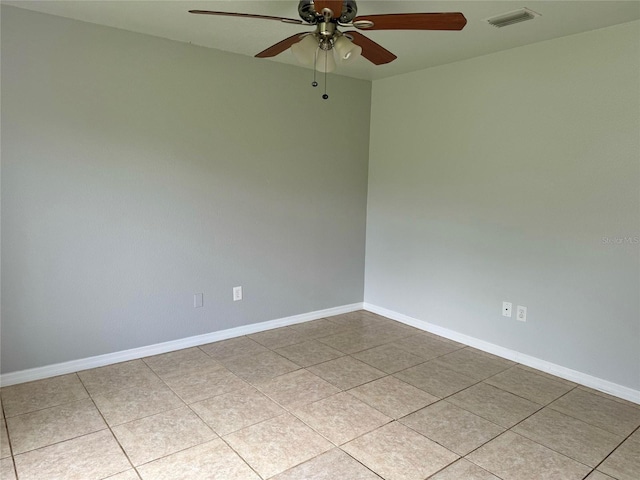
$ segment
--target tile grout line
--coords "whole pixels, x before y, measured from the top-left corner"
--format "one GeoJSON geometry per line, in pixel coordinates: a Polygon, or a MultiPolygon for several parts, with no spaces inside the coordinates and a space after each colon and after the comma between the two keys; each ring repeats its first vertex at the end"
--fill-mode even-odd
{"type": "MultiPolygon", "coordinates": [[[[464,456],[460,456],[460,458],[454,462],[446,466],[434,473],[425,480],[428,480],[432,478],[433,478],[441,472],[442,472],[448,468],[452,465],[462,460],[464,460],[479,468],[490,475],[494,476],[499,480],[504,480],[503,477],[498,476],[497,474],[489,471],[479,465],[478,465],[470,460],[465,458],[464,456]]],[[[496,438],[498,437],[493,437],[496,438]]]]}
{"type": "MultiPolygon", "coordinates": [[[[548,406],[551,402],[546,405],[536,404],[541,406],[533,412],[511,426],[509,427],[505,427],[494,422],[484,417],[461,406],[453,404],[455,406],[475,415],[500,427],[505,429],[503,432],[477,447],[471,451],[467,453],[464,457],[465,458],[469,455],[488,443],[493,440],[503,435],[507,432],[510,432],[522,436],[527,439],[532,441],[537,444],[554,451],[556,451],[547,446],[539,443],[515,432],[512,432],[512,429],[529,418],[541,411],[548,406]]],[[[513,393],[506,391],[494,386],[494,388],[498,388],[498,389],[514,395],[513,393]]],[[[460,392],[457,392],[443,399],[444,400],[460,392]]],[[[518,398],[522,398],[531,402],[536,403],[532,401],[516,395],[518,398]]],[[[481,383],[485,381],[483,380],[472,386],[479,385],[477,384],[481,383]]],[[[556,452],[568,458],[570,458],[565,455],[560,453],[561,452],[556,452]]],[[[565,392],[560,398],[570,392],[565,392]]]]}
{"type": "Polygon", "coordinates": [[[356,458],[351,455],[343,449],[341,447],[337,447],[340,451],[347,455],[352,459],[365,468],[371,472],[382,480],[384,480],[378,473],[373,470],[356,458]]]}
{"type": "Polygon", "coordinates": [[[13,467],[14,475],[16,476],[16,480],[19,480],[19,476],[16,463],[15,456],[13,452],[13,447],[10,436],[8,427],[6,414],[4,408],[4,402],[0,401],[2,408],[2,417],[4,421],[4,427],[7,435],[7,439],[9,450],[11,460],[13,467]]]}
{"type": "Polygon", "coordinates": [[[622,442],[621,442],[594,467],[593,468],[592,472],[597,470],[597,468],[601,465],[619,448],[627,441],[628,441],[631,436],[638,431],[640,431],[640,426],[638,426],[630,433],[624,438],[622,442]]]}
{"type": "MultiPolygon", "coordinates": [[[[343,449],[343,446],[350,442],[351,442],[387,425],[389,425],[395,422],[408,428],[413,431],[414,430],[401,423],[399,420],[388,416],[376,408],[364,402],[363,403],[371,408],[388,417],[391,420],[377,427],[370,431],[365,432],[347,441],[342,444],[336,444],[330,439],[321,433],[317,431],[314,427],[308,424],[302,419],[292,411],[287,408],[265,393],[258,389],[258,390],[280,406],[287,412],[292,415],[300,421],[306,426],[319,435],[324,438],[336,448],[343,452],[363,466],[374,473],[375,475],[379,476],[376,472],[372,470],[357,459],[351,456],[348,452],[343,449]]],[[[354,352],[348,353],[342,351],[338,349],[337,350],[344,354],[343,356],[337,358],[343,358],[346,356],[351,358],[356,361],[361,362],[370,367],[380,371],[386,374],[381,377],[368,381],[350,388],[351,389],[344,389],[328,381],[308,370],[306,366],[301,368],[315,376],[332,385],[340,390],[338,393],[322,399],[319,399],[309,403],[309,405],[325,400],[330,397],[336,395],[340,393],[345,393],[350,395],[357,400],[361,401],[352,395],[348,393],[348,390],[372,383],[376,381],[381,379],[390,377],[397,378],[391,374],[383,371],[372,365],[371,365],[364,361],[358,359],[353,356],[355,353],[359,353],[363,351],[369,350],[373,348],[377,348],[384,345],[388,345],[393,343],[397,341],[398,339],[385,343],[354,352]]],[[[314,459],[327,452],[324,452],[311,458],[301,463],[305,463],[314,459]]],[[[444,448],[461,458],[461,456],[441,445],[443,449],[444,448]]],[[[413,366],[421,365],[430,361],[431,360],[426,360],[418,364],[413,366]]],[[[318,339],[317,340],[321,343],[335,349],[335,347],[327,344],[325,344],[318,339]]],[[[315,365],[320,365],[331,361],[333,360],[329,360],[325,362],[321,362],[315,365]]],[[[433,441],[419,432],[414,432],[421,435],[428,439],[428,440],[433,441]]],[[[416,334],[411,334],[399,339],[406,338],[416,334]]],[[[281,376],[286,375],[286,374],[279,375],[272,378],[277,378],[281,376]]],[[[453,351],[442,355],[440,356],[446,355],[449,353],[453,353],[453,351]]],[[[446,468],[450,465],[448,465],[443,468],[446,468]]],[[[290,468],[295,468],[297,465],[293,467],[290,468]]],[[[264,346],[268,349],[269,347],[264,346]]],[[[417,389],[418,387],[413,386],[417,389]]],[[[406,353],[411,353],[410,351],[406,353]]],[[[438,358],[437,356],[433,358],[438,358]]],[[[411,366],[407,368],[412,368],[411,366]]],[[[428,391],[427,393],[431,395],[428,391]]],[[[403,380],[397,379],[401,381],[403,380]]]]}
{"type": "MultiPolygon", "coordinates": [[[[488,443],[503,435],[507,432],[515,433],[513,434],[520,435],[537,444],[552,451],[572,460],[584,465],[589,468],[595,468],[585,464],[582,462],[556,450],[546,445],[540,443],[516,432],[512,431],[512,429],[529,418],[543,410],[543,409],[548,407],[554,402],[558,400],[577,388],[578,388],[578,385],[574,385],[571,389],[566,392],[545,405],[546,404],[537,404],[541,406],[536,410],[519,421],[513,425],[507,428],[492,421],[475,412],[471,411],[464,407],[453,404],[451,404],[481,418],[493,424],[505,429],[504,431],[492,438],[483,443],[464,455],[459,455],[460,458],[463,458],[470,462],[466,457],[488,443]]],[[[459,393],[485,382],[485,381],[498,375],[511,368],[514,368],[521,364],[516,363],[516,364],[506,368],[499,372],[464,388],[445,397],[440,398],[438,401],[423,408],[427,408],[427,407],[439,402],[444,401],[453,396],[459,393]]],[[[531,400],[493,385],[487,383],[486,385],[491,386],[507,393],[509,393],[517,397],[528,401],[535,404],[538,403],[531,400]]],[[[607,457],[613,453],[621,444],[620,444],[609,453],[607,457]]],[[[445,448],[448,448],[434,440],[430,439],[445,448]]],[[[440,356],[441,357],[449,354],[445,354],[440,356]]],[[[477,465],[479,468],[483,468],[481,466],[477,465]]],[[[428,390],[427,393],[432,394],[428,390]]],[[[462,373],[457,371],[456,371],[456,373],[462,373]]],[[[595,425],[588,424],[595,427],[595,425]]],[[[491,473],[495,475],[492,471],[491,473]]]]}
{"type": "MultiPolygon", "coordinates": [[[[219,439],[233,451],[257,476],[262,479],[263,477],[249,465],[247,461],[226,442],[226,440],[213,429],[192,407],[192,405],[201,401],[205,401],[209,398],[213,398],[217,396],[223,395],[225,394],[215,395],[206,399],[199,400],[190,404],[188,403],[179,395],[165,382],[163,378],[154,371],[165,385],[184,403],[186,407],[202,421],[217,437],[219,439]]],[[[170,456],[210,442],[213,440],[208,440],[170,453],[146,462],[140,466],[149,464],[159,460],[170,456]]],[[[219,363],[223,367],[234,375],[234,373],[216,359],[200,348],[200,346],[195,347],[210,358],[219,363]]],[[[142,478],[136,467],[134,467],[140,478],[142,478]]],[[[145,363],[153,372],[153,369],[145,362],[145,363]]],[[[229,391],[224,393],[230,393],[229,391]]],[[[184,408],[183,406],[178,408],[184,408]]]]}
{"type": "MultiPolygon", "coordinates": [[[[184,399],[177,394],[165,381],[164,379],[153,370],[143,358],[139,360],[142,360],[146,367],[156,375],[163,385],[167,387],[178,398],[183,402],[182,406],[172,409],[164,410],[160,412],[153,414],[148,415],[125,422],[116,426],[124,425],[130,423],[140,420],[152,417],[153,416],[171,411],[180,409],[186,407],[200,418],[199,416],[184,399]]],[[[97,409],[100,413],[111,432],[113,436],[128,460],[132,466],[133,470],[135,471],[139,478],[143,478],[138,470],[138,467],[144,465],[148,464],[177,453],[187,450],[196,446],[202,445],[208,442],[202,442],[195,445],[178,450],[154,459],[137,466],[134,465],[129,456],[126,452],[115,434],[97,406],[95,405],[97,409]]],[[[207,423],[203,421],[204,424],[213,431],[214,434],[221,438],[207,423]]],[[[122,390],[126,390],[124,389],[119,389],[116,391],[122,390]]],[[[136,388],[135,386],[130,388],[136,388]]],[[[108,480],[108,476],[107,479],[102,480],[108,480]]]]}
{"type": "Polygon", "coordinates": [[[551,405],[566,395],[576,390],[582,390],[577,386],[556,399],[552,402],[546,406],[558,413],[565,415],[572,418],[572,419],[577,420],[604,431],[610,434],[616,435],[621,437],[624,436],[618,433],[613,432],[602,427],[594,424],[586,420],[579,418],[575,416],[570,413],[566,413],[562,411],[554,409],[551,405]]]}
{"type": "MultiPolygon", "coordinates": [[[[144,359],[139,359],[158,377],[162,384],[171,390],[173,394],[177,396],[182,401],[184,405],[172,409],[164,410],[160,412],[131,420],[115,426],[125,425],[136,421],[152,417],[156,415],[180,409],[187,407],[192,412],[216,435],[219,439],[223,439],[203,420],[202,420],[198,414],[191,408],[190,404],[187,403],[178,395],[174,391],[164,380],[164,379],[153,370],[144,359]]],[[[97,406],[94,401],[96,408],[100,413],[116,441],[139,478],[143,478],[137,468],[140,466],[149,464],[161,459],[166,458],[174,454],[179,453],[204,444],[209,442],[207,441],[198,443],[198,444],[189,446],[167,454],[154,459],[137,466],[133,464],[129,456],[106,420],[97,406]]],[[[108,477],[101,480],[108,480],[108,477]]]]}
{"type": "MultiPolygon", "coordinates": [[[[367,348],[353,352],[349,353],[343,352],[345,357],[346,356],[347,356],[355,360],[363,363],[373,368],[377,368],[374,366],[369,364],[365,361],[360,360],[352,356],[354,355],[354,354],[382,346],[392,344],[397,341],[406,338],[408,338],[414,335],[420,335],[420,333],[414,333],[397,339],[367,348]]],[[[515,363],[514,364],[507,367],[491,376],[479,380],[475,383],[465,388],[453,393],[452,394],[445,397],[440,398],[438,401],[432,403],[434,404],[446,399],[460,392],[468,389],[474,386],[478,385],[482,383],[486,380],[502,373],[505,371],[515,367],[521,364],[515,363]]],[[[337,445],[335,444],[329,439],[316,430],[311,426],[306,423],[291,411],[284,406],[279,403],[274,399],[258,389],[258,390],[266,396],[284,409],[285,409],[285,411],[289,413],[299,420],[304,424],[310,428],[315,432],[320,435],[338,448],[342,451],[344,452],[343,448],[342,450],[342,445],[337,445]]],[[[492,438],[488,440],[481,445],[476,448],[470,452],[466,453],[468,455],[482,446],[500,436],[506,432],[509,431],[515,426],[541,410],[542,409],[546,407],[546,405],[541,405],[541,407],[535,411],[530,415],[521,420],[521,421],[506,429],[501,433],[495,437],[492,438]]],[[[462,346],[464,347],[459,348],[443,354],[437,356],[413,366],[407,368],[394,373],[398,373],[400,372],[416,366],[422,365],[431,361],[454,353],[470,347],[462,346]]],[[[408,427],[411,430],[421,435],[437,444],[451,452],[460,458],[464,458],[467,456],[465,455],[460,455],[450,450],[446,447],[433,440],[426,436],[416,431],[410,427],[408,427]]],[[[390,376],[394,376],[396,379],[395,374],[388,374],[387,372],[383,372],[383,373],[387,374],[382,377],[377,378],[354,387],[352,388],[357,388],[357,387],[371,383],[381,379],[382,378],[386,378],[390,376]]],[[[496,425],[495,423],[473,412],[471,412],[466,409],[462,407],[457,407],[462,409],[485,420],[496,425]]],[[[400,418],[398,419],[394,419],[392,418],[390,422],[388,422],[383,425],[378,427],[379,428],[380,428],[391,423],[396,422],[402,425],[407,426],[400,422],[400,418]]],[[[537,403],[530,400],[525,398],[511,392],[506,391],[506,393],[509,393],[513,395],[533,403],[537,403]]],[[[347,443],[351,441],[361,437],[372,432],[366,432],[352,439],[344,443],[347,443]]],[[[278,352],[275,352],[275,350],[263,344],[260,344],[267,348],[278,355],[278,352]]],[[[277,376],[272,378],[277,378],[292,372],[288,372],[277,376]]],[[[339,387],[341,391],[341,393],[348,393],[348,390],[345,390],[339,387]]],[[[408,353],[413,353],[406,350],[401,347],[402,346],[397,346],[402,350],[403,350],[408,353]]],[[[323,400],[325,399],[320,399],[310,403],[315,403],[323,400]]],[[[456,373],[463,373],[458,371],[456,371],[458,370],[450,369],[456,373]]],[[[431,395],[433,395],[431,393],[425,390],[421,389],[420,389],[431,395]]],[[[326,344],[325,345],[335,349],[336,348],[330,345],[326,344]]],[[[283,348],[291,345],[280,346],[279,348],[283,348]]],[[[318,365],[332,361],[333,360],[330,360],[326,362],[322,362],[318,365]]],[[[293,345],[305,342],[303,341],[292,344],[293,345]]],[[[492,386],[499,389],[500,390],[505,391],[498,387],[491,385],[492,386]]],[[[303,369],[308,371],[306,367],[300,367],[303,369]]],[[[322,341],[317,338],[315,339],[317,340],[324,344],[322,341]]],[[[255,340],[257,343],[261,343],[259,341],[255,340]]],[[[503,428],[505,428],[499,425],[498,425],[499,427],[503,428]]],[[[414,385],[412,385],[416,388],[419,388],[414,385]]],[[[446,468],[450,465],[448,465],[443,468],[446,468]]],[[[402,382],[404,380],[398,379],[402,382]]],[[[255,424],[262,423],[263,422],[259,422],[255,424]]],[[[312,372],[308,372],[312,374],[314,373],[312,372]]],[[[333,385],[337,387],[337,385],[333,384],[333,385]]],[[[370,407],[374,409],[376,408],[374,407],[370,407]]],[[[340,357],[338,358],[342,358],[344,357],[340,357]]],[[[258,388],[256,387],[254,386],[254,388],[258,388]]],[[[574,389],[572,387],[572,389],[570,391],[574,389]]],[[[412,412],[410,413],[414,413],[416,412],[412,412]]],[[[567,391],[565,394],[568,393],[567,391]]],[[[375,410],[379,411],[378,409],[375,410]]],[[[543,444],[542,446],[545,447],[543,444]]],[[[331,335],[326,335],[329,336],[331,335]]],[[[324,337],[319,337],[322,338],[324,337]]],[[[425,408],[427,407],[422,407],[425,408]]],[[[418,411],[421,409],[417,410],[418,411]]],[[[406,414],[405,417],[407,416],[406,414]]],[[[268,420],[263,420],[266,421],[268,420]]],[[[555,452],[558,453],[560,452],[555,452]]],[[[483,467],[478,467],[481,468],[483,467]]]]}
{"type": "MultiPolygon", "coordinates": [[[[320,436],[327,441],[333,446],[331,449],[336,448],[348,455],[352,458],[348,453],[342,449],[342,445],[336,444],[330,439],[324,435],[320,432],[318,432],[315,428],[308,424],[291,410],[286,406],[282,404],[262,390],[257,386],[248,382],[246,382],[250,385],[260,393],[276,404],[283,409],[283,412],[280,416],[287,414],[291,415],[291,416],[299,421],[308,428],[315,433],[320,436]]],[[[303,370],[317,377],[331,385],[339,389],[339,393],[333,394],[336,395],[340,393],[348,393],[347,391],[328,381],[308,370],[307,367],[302,367],[298,365],[300,368],[291,372],[287,372],[268,379],[272,380],[297,371],[303,370]]],[[[293,466],[284,471],[286,471],[291,469],[317,458],[327,452],[323,452],[310,458],[299,464],[293,466]]],[[[258,343],[271,351],[285,358],[287,358],[277,352],[272,348],[258,342],[260,341],[249,338],[249,339],[254,341],[258,343]]],[[[222,436],[220,436],[234,452],[242,458],[245,463],[249,463],[240,454],[231,447],[222,436]]],[[[354,358],[351,354],[343,352],[339,350],[343,355],[337,358],[343,358],[346,356],[353,358],[354,360],[361,361],[354,358]]],[[[251,425],[250,426],[255,426],[270,420],[278,416],[272,417],[268,419],[262,420],[251,425]]],[[[292,345],[296,345],[310,340],[308,339],[293,344],[281,346],[276,348],[284,348],[292,345]]],[[[386,375],[370,381],[371,382],[365,382],[365,384],[370,383],[381,378],[385,378],[392,375],[382,372],[386,374],[386,375]]],[[[381,428],[382,426],[387,425],[395,421],[392,417],[391,420],[380,426],[375,428],[381,428]]],[[[309,403],[310,404],[316,403],[326,399],[332,396],[326,397],[314,401],[309,403]]],[[[362,434],[358,436],[353,439],[348,440],[345,444],[353,440],[369,433],[370,431],[362,434]]],[[[311,339],[316,340],[326,345],[317,338],[324,338],[322,337],[318,337],[310,338],[311,339]]],[[[336,359],[332,359],[325,362],[321,362],[315,365],[320,365],[320,364],[329,362],[336,359]]],[[[358,461],[362,465],[366,468],[370,470],[370,469],[358,461]]],[[[336,348],[327,344],[331,348],[336,348]]],[[[335,334],[329,334],[328,337],[335,334]]],[[[247,429],[248,426],[242,427],[247,429]]],[[[369,366],[366,362],[362,362],[369,366]]],[[[374,474],[378,474],[371,470],[374,474]]],[[[234,433],[233,431],[228,434],[234,433]]],[[[375,346],[370,348],[376,348],[375,346]]],[[[284,472],[279,472],[278,474],[284,472]]],[[[376,407],[370,407],[375,408],[376,407]]],[[[362,385],[357,385],[360,386],[362,385]]],[[[238,431],[240,430],[235,430],[238,431]]]]}
{"type": "MultiPolygon", "coordinates": [[[[186,407],[200,419],[217,437],[219,439],[233,452],[241,459],[243,463],[261,479],[265,480],[248,462],[243,456],[232,447],[232,445],[227,442],[223,435],[218,434],[198,413],[192,407],[193,404],[223,395],[230,393],[238,390],[233,390],[231,391],[212,396],[205,399],[199,400],[190,404],[186,402],[182,398],[178,396],[185,403],[186,407]]],[[[207,353],[198,346],[197,348],[210,358],[219,363],[228,371],[235,375],[244,382],[248,385],[253,388],[257,391],[266,396],[266,395],[253,385],[234,373],[224,365],[217,359],[207,353]]],[[[166,458],[170,456],[180,452],[185,451],[196,446],[202,445],[210,441],[206,441],[195,445],[190,446],[157,458],[145,463],[146,464],[152,463],[162,458],[166,458]]],[[[254,424],[248,426],[256,425],[268,420],[272,419],[285,414],[287,410],[283,408],[283,413],[274,417],[257,422],[254,424]]],[[[242,336],[245,337],[267,348],[271,351],[274,351],[261,344],[255,340],[251,339],[246,335],[242,336]]],[[[165,384],[169,388],[173,391],[173,390],[160,376],[160,378],[165,384]]],[[[227,435],[234,433],[235,432],[229,432],[227,435]]],[[[250,353],[246,356],[251,355],[250,353]]],[[[149,366],[150,370],[152,368],[149,366]]],[[[242,428],[249,427],[246,426],[242,428]]]]}
{"type": "MultiPolygon", "coordinates": [[[[508,432],[521,436],[535,443],[556,453],[572,460],[591,469],[584,478],[586,478],[597,469],[597,467],[601,464],[623,444],[636,430],[640,429],[640,427],[638,427],[621,442],[608,453],[595,467],[588,465],[581,461],[576,459],[549,446],[541,443],[526,436],[511,430],[515,427],[546,408],[556,401],[567,395],[579,387],[576,385],[565,393],[542,407],[513,425],[497,436],[479,446],[467,454],[464,458],[488,443],[493,440],[503,435],[508,432]]],[[[560,411],[552,409],[557,412],[596,428],[601,428],[560,411]]],[[[613,433],[606,430],[607,433],[613,433]]]]}
{"type": "MultiPolygon", "coordinates": [[[[110,433],[112,437],[115,441],[123,454],[136,474],[141,478],[137,470],[133,464],[129,456],[123,447],[104,416],[102,412],[98,407],[93,397],[89,392],[85,384],[80,376],[76,373],[79,380],[86,392],[94,406],[98,412],[110,433]]],[[[122,472],[118,472],[115,474],[124,473],[122,472]]],[[[106,477],[107,479],[110,477],[106,477]]]]}
{"type": "Polygon", "coordinates": [[[250,469],[252,471],[261,479],[265,480],[265,477],[264,477],[257,472],[241,454],[234,449],[222,436],[218,436],[230,450],[234,453],[241,459],[243,463],[247,465],[250,469]]]}

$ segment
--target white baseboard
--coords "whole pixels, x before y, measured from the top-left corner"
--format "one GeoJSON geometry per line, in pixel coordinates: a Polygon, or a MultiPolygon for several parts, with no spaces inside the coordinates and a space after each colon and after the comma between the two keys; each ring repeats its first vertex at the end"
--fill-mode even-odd
{"type": "Polygon", "coordinates": [[[366,310],[420,329],[443,337],[516,362],[559,377],[597,390],[635,403],[640,404],[640,391],[574,370],[528,355],[503,347],[421,320],[365,302],[362,307],[366,310]]]}
{"type": "Polygon", "coordinates": [[[126,361],[169,352],[263,331],[355,311],[363,309],[363,303],[351,304],[292,316],[228,329],[157,344],[81,359],[45,366],[0,375],[0,386],[7,386],[47,378],[126,361]]]}
{"type": "Polygon", "coordinates": [[[557,376],[565,379],[635,403],[640,404],[640,391],[627,387],[503,347],[421,320],[365,302],[336,307],[233,328],[142,347],[35,368],[0,375],[0,386],[7,386],[56,376],[126,361],[169,352],[281,327],[364,309],[383,316],[437,335],[557,376]]]}

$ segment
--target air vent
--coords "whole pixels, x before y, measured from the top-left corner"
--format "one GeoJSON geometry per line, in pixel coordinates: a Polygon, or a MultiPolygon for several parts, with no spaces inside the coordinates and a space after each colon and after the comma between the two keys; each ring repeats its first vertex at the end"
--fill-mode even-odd
{"type": "Polygon", "coordinates": [[[536,17],[541,15],[531,10],[526,8],[522,8],[522,9],[492,17],[486,20],[492,26],[499,28],[534,19],[536,17]]]}

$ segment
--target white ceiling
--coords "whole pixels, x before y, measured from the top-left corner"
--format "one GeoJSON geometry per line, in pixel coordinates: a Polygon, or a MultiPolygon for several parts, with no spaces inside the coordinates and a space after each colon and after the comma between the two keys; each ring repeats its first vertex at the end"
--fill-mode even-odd
{"type": "MultiPolygon", "coordinates": [[[[361,57],[350,65],[339,65],[335,73],[356,78],[374,80],[550,39],[640,19],[640,0],[615,1],[554,0],[450,1],[358,0],[358,14],[403,13],[460,11],[466,16],[468,23],[462,31],[371,31],[363,33],[397,55],[398,59],[387,65],[375,66],[361,57]],[[518,9],[526,7],[542,15],[534,20],[497,29],[485,23],[487,18],[518,9]]],[[[298,32],[312,31],[313,27],[265,20],[197,15],[189,14],[190,9],[213,10],[298,18],[296,0],[217,0],[160,0],[134,1],[130,0],[30,1],[6,1],[1,3],[42,12],[250,56],[283,39],[298,32]]],[[[297,64],[289,50],[272,59],[255,61],[273,61],[291,64],[297,64]]]]}

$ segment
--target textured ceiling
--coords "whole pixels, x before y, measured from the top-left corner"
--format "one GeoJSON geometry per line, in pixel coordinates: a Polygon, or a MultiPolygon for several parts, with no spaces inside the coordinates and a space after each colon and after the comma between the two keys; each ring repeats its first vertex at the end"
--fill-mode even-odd
{"type": "MultiPolygon", "coordinates": [[[[542,41],[640,19],[640,0],[616,1],[588,1],[574,0],[562,1],[520,0],[506,1],[392,1],[358,0],[358,14],[400,13],[460,11],[469,21],[463,31],[372,31],[363,33],[397,55],[398,59],[388,65],[374,66],[361,57],[349,65],[339,65],[335,73],[356,78],[374,80],[542,41]],[[499,29],[486,24],[487,18],[518,9],[526,7],[542,15],[534,20],[499,29]]],[[[176,0],[132,1],[127,0],[35,1],[2,1],[6,4],[56,15],[250,56],[283,39],[298,32],[312,31],[313,27],[265,20],[192,15],[187,12],[191,9],[199,9],[247,13],[298,18],[296,0],[272,0],[246,1],[242,0],[210,1],[176,0]]],[[[297,64],[289,50],[272,59],[258,60],[297,64]]]]}

